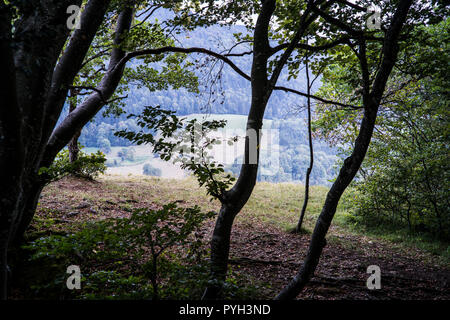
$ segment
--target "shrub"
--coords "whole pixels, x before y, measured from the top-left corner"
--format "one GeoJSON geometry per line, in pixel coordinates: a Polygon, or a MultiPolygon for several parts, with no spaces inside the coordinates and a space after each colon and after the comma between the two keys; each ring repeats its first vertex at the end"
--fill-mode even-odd
{"type": "Polygon", "coordinates": [[[45,177],[48,182],[59,180],[65,176],[70,174],[89,179],[95,179],[99,174],[103,174],[107,168],[105,164],[106,162],[106,157],[101,151],[91,154],[87,154],[82,151],[81,147],[78,159],[74,162],[70,162],[69,157],[69,151],[65,149],[59,152],[53,163],[49,168],[45,167],[40,168],[39,174],[45,177]]]}
{"type": "Polygon", "coordinates": [[[132,148],[123,148],[117,153],[118,157],[120,157],[122,161],[128,160],[129,161],[134,161],[135,159],[135,150],[132,148]]]}
{"type": "Polygon", "coordinates": [[[143,174],[145,175],[154,176],[158,176],[158,177],[162,175],[162,173],[161,169],[157,168],[154,167],[149,164],[145,164],[143,168],[143,174]]]}
{"type": "Polygon", "coordinates": [[[39,281],[32,287],[37,290],[51,290],[59,293],[64,287],[64,276],[61,272],[69,265],[78,264],[85,266],[105,266],[109,270],[83,270],[83,298],[97,298],[101,296],[128,298],[145,298],[152,297],[156,299],[160,297],[174,298],[173,294],[182,292],[182,289],[174,289],[172,281],[167,281],[162,285],[160,280],[165,278],[170,280],[172,276],[180,281],[180,275],[190,276],[189,270],[199,272],[206,269],[202,259],[204,253],[199,245],[198,231],[205,220],[213,216],[213,212],[204,213],[196,206],[192,208],[183,208],[177,207],[176,203],[169,203],[158,210],[146,209],[134,209],[130,218],[118,219],[85,224],[78,233],[66,235],[54,235],[47,237],[42,237],[23,247],[32,251],[31,261],[41,261],[50,266],[54,280],[39,281]],[[187,261],[204,266],[191,268],[182,263],[175,255],[169,253],[168,249],[177,246],[188,255],[187,261]],[[130,287],[135,291],[130,293],[130,287]]]}

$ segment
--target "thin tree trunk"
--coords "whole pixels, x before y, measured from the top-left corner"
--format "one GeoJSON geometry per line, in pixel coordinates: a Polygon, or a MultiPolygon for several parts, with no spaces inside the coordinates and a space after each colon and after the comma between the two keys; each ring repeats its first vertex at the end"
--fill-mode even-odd
{"type": "Polygon", "coordinates": [[[262,127],[264,112],[273,89],[269,85],[267,67],[270,48],[268,38],[268,32],[270,20],[275,9],[275,0],[263,1],[261,12],[256,23],[254,37],[254,50],[251,75],[252,99],[246,127],[245,154],[239,177],[234,187],[223,195],[222,204],[216,223],[211,242],[211,281],[204,293],[202,299],[215,299],[219,297],[225,280],[227,271],[231,232],[234,220],[236,216],[247,202],[256,183],[259,158],[260,131],[262,127]]]}
{"type": "Polygon", "coordinates": [[[308,120],[308,127],[309,141],[310,159],[310,163],[307,169],[306,177],[305,182],[305,196],[300,216],[296,229],[296,232],[299,233],[301,229],[303,223],[304,217],[306,211],[309,198],[309,187],[310,175],[313,168],[314,160],[314,153],[312,140],[311,117],[311,98],[310,100],[311,86],[309,72],[309,67],[308,60],[306,60],[305,67],[306,71],[307,85],[307,92],[308,96],[307,98],[308,120]]]}
{"type": "Polygon", "coordinates": [[[81,131],[78,131],[75,135],[71,140],[68,145],[69,155],[69,161],[72,163],[78,160],[79,156],[80,148],[79,150],[78,140],[81,134],[81,131]]]}
{"type": "MultiPolygon", "coordinates": [[[[78,140],[81,134],[81,130],[78,130],[70,141],[68,145],[69,155],[69,161],[72,163],[78,160],[79,152],[80,150],[78,144],[78,140]]],[[[70,100],[69,109],[69,113],[73,112],[76,108],[77,107],[76,103],[72,100],[70,100]]],[[[75,96],[76,98],[77,93],[74,89],[70,89],[70,97],[74,98],[75,96]]]]}
{"type": "Polygon", "coordinates": [[[313,275],[319,261],[321,253],[326,244],[325,237],[335,213],[339,201],[341,196],[356,174],[363,160],[371,139],[375,123],[378,108],[366,110],[355,146],[351,156],[345,160],[338,176],[327,195],[325,203],[321,213],[317,221],[311,240],[308,252],[304,262],[298,273],[294,278],[280,293],[276,298],[277,300],[294,299],[307,283],[313,275]]]}
{"type": "Polygon", "coordinates": [[[211,276],[213,283],[208,286],[203,295],[202,299],[210,300],[211,299],[215,299],[220,296],[224,281],[225,281],[227,272],[231,233],[234,219],[236,215],[236,210],[229,208],[225,205],[222,205],[216,223],[211,242],[211,276]]]}
{"type": "Polygon", "coordinates": [[[158,270],[157,265],[157,258],[158,258],[154,253],[152,249],[153,258],[152,256],[152,264],[153,262],[152,269],[152,275],[151,279],[153,290],[153,300],[158,300],[159,298],[158,288],[157,275],[158,270]]]}
{"type": "Polygon", "coordinates": [[[259,158],[260,131],[262,127],[265,109],[282,70],[308,26],[314,19],[307,20],[311,11],[310,4],[301,18],[300,27],[289,46],[284,52],[270,78],[268,80],[268,64],[271,48],[269,42],[269,24],[276,6],[276,1],[272,0],[262,1],[262,8],[255,25],[252,69],[251,76],[252,100],[247,122],[247,134],[245,144],[245,157],[238,180],[231,190],[224,193],[222,204],[211,241],[211,270],[212,282],[206,289],[202,299],[215,299],[219,297],[227,271],[231,232],[234,220],[237,215],[249,199],[256,184],[259,158]]]}
{"type": "Polygon", "coordinates": [[[387,81],[397,58],[399,48],[398,43],[398,39],[410,8],[412,4],[412,0],[401,0],[391,22],[389,30],[387,31],[383,47],[383,58],[379,71],[376,76],[370,93],[367,63],[365,52],[365,45],[362,41],[360,48],[360,63],[363,75],[363,86],[364,92],[363,97],[364,111],[364,115],[360,126],[360,130],[351,155],[345,160],[337,178],[327,195],[325,203],[316,223],[311,239],[307,255],[300,269],[297,274],[285,288],[280,292],[276,298],[278,300],[294,299],[298,295],[314,274],[320,258],[322,251],[326,244],[325,238],[337,208],[340,198],[347,187],[351,182],[358,171],[363,161],[369,146],[373,133],[376,121],[378,110],[382,96],[385,90],[387,81]]]}

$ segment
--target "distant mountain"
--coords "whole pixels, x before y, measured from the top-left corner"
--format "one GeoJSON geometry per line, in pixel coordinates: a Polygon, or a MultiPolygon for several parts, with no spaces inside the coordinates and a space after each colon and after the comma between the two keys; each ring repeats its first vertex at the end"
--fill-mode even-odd
{"type": "MultiPolygon", "coordinates": [[[[202,94],[198,95],[183,89],[152,92],[146,89],[131,88],[126,101],[125,114],[119,117],[103,117],[100,112],[93,121],[84,127],[81,138],[80,143],[88,147],[97,147],[106,150],[112,146],[130,146],[129,142],[114,136],[114,132],[125,129],[139,131],[134,119],[127,119],[127,113],[138,113],[146,106],[155,106],[159,105],[166,109],[177,111],[177,115],[186,115],[204,113],[236,115],[248,115],[251,101],[251,90],[250,83],[239,75],[228,66],[224,64],[221,76],[221,81],[211,88],[214,94],[210,94],[208,78],[205,74],[209,69],[199,68],[197,74],[200,80],[202,94]]],[[[273,181],[303,181],[306,168],[309,163],[307,133],[304,111],[299,111],[299,107],[304,105],[305,99],[296,95],[277,91],[272,94],[265,113],[265,119],[272,121],[272,127],[280,130],[280,167],[277,174],[264,177],[263,173],[266,165],[262,163],[260,180],[273,181]]],[[[218,26],[212,26],[207,28],[200,28],[187,34],[178,35],[178,45],[185,47],[205,47],[218,52],[223,52],[234,44],[234,33],[247,32],[243,26],[224,27],[218,26]]],[[[315,165],[311,178],[312,184],[329,184],[328,180],[332,179],[335,173],[333,167],[336,158],[336,150],[329,147],[324,143],[315,141],[316,154],[315,165]]],[[[286,72],[281,75],[279,84],[303,91],[306,85],[305,76],[301,74],[297,79],[291,79],[288,83],[286,72]]],[[[244,72],[249,74],[251,69],[252,55],[231,58],[244,72]]],[[[248,47],[243,46],[233,49],[235,53],[249,51],[248,47]]],[[[197,54],[187,57],[193,61],[197,59],[206,59],[201,55],[197,54]]],[[[239,170],[239,165],[229,167],[236,175],[239,170]]],[[[217,66],[212,73],[217,72],[217,66]]]]}
{"type": "MultiPolygon", "coordinates": [[[[207,74],[210,69],[203,69],[197,73],[200,80],[202,94],[198,95],[184,90],[175,90],[151,92],[145,89],[134,90],[128,99],[127,104],[134,110],[146,105],[160,105],[168,109],[175,110],[181,115],[209,112],[219,114],[234,114],[247,115],[250,107],[251,97],[251,91],[250,82],[239,75],[227,65],[224,65],[221,75],[221,80],[210,90],[207,74]],[[211,90],[214,94],[210,95],[211,90]]],[[[206,28],[200,28],[187,34],[180,35],[178,39],[183,47],[205,47],[216,52],[222,52],[232,47],[234,40],[233,33],[245,32],[244,26],[222,27],[218,25],[206,28]]],[[[271,97],[265,113],[265,118],[276,119],[292,117],[295,112],[297,106],[304,104],[304,98],[292,94],[276,91],[271,97]]],[[[306,85],[305,76],[301,75],[296,79],[291,79],[288,84],[286,73],[283,73],[279,83],[305,92],[306,85]]],[[[245,72],[250,75],[252,60],[252,55],[230,58],[245,72]]],[[[236,53],[250,50],[247,46],[239,46],[232,51],[236,53]]],[[[189,59],[199,59],[203,62],[206,55],[192,54],[189,59]]],[[[211,72],[216,75],[218,66],[211,72]]]]}

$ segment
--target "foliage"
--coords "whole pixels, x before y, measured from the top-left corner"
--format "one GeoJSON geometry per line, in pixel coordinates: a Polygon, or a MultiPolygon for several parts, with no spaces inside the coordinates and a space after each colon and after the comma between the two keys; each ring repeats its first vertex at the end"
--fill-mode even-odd
{"type": "MultiPolygon", "coordinates": [[[[158,210],[146,209],[135,209],[129,218],[118,219],[85,224],[78,232],[67,235],[54,235],[40,238],[24,246],[25,249],[31,250],[32,254],[30,259],[34,261],[45,261],[61,272],[61,266],[76,265],[89,265],[95,262],[113,270],[90,270],[86,271],[82,282],[84,287],[83,298],[98,298],[99,291],[103,295],[119,298],[158,298],[161,276],[175,273],[189,273],[180,269],[185,268],[168,250],[175,246],[184,251],[194,263],[202,263],[204,253],[198,244],[200,240],[198,231],[203,222],[213,216],[213,212],[204,213],[196,206],[192,208],[183,208],[177,207],[176,203],[169,203],[158,210]]],[[[52,289],[63,287],[64,277],[57,276],[55,280],[47,282],[52,289]]],[[[36,289],[48,289],[47,285],[37,284],[36,289]]],[[[166,293],[162,292],[162,296],[171,295],[171,289],[169,285],[166,293]]]]}
{"type": "MultiPolygon", "coordinates": [[[[208,194],[215,198],[221,200],[225,191],[232,184],[235,179],[231,174],[225,173],[224,166],[215,162],[212,156],[208,155],[208,150],[212,149],[214,145],[221,144],[222,140],[210,134],[221,128],[225,128],[226,122],[223,120],[204,121],[199,123],[197,119],[188,120],[185,118],[178,118],[173,111],[164,110],[159,107],[155,107],[147,106],[140,115],[129,115],[137,118],[137,124],[141,127],[141,131],[137,132],[132,132],[124,130],[118,132],[115,134],[139,145],[144,144],[149,144],[153,146],[153,151],[159,154],[161,159],[168,161],[172,160],[175,163],[180,163],[180,168],[189,170],[197,179],[200,186],[205,185],[208,194]]],[[[236,139],[232,138],[226,142],[232,144],[236,139]]]]}
{"type": "Polygon", "coordinates": [[[118,152],[117,156],[121,158],[122,161],[128,160],[129,161],[134,161],[135,157],[135,152],[133,148],[123,148],[118,152]]]}
{"type": "Polygon", "coordinates": [[[59,153],[50,167],[44,167],[40,168],[39,173],[42,176],[49,182],[58,180],[67,175],[73,175],[89,179],[95,179],[100,174],[104,174],[107,168],[105,164],[106,162],[106,157],[101,151],[91,154],[87,154],[82,151],[81,150],[84,147],[80,146],[79,158],[73,162],[70,162],[69,155],[69,150],[65,149],[60,152],[59,153]]]}
{"type": "MultiPolygon", "coordinates": [[[[145,88],[147,92],[161,90],[185,88],[187,92],[198,92],[198,79],[191,69],[192,65],[183,54],[171,54],[166,56],[162,55],[155,55],[147,56],[141,59],[143,63],[130,63],[125,67],[123,76],[110,100],[106,104],[105,108],[101,114],[106,117],[113,116],[120,116],[124,111],[128,94],[132,90],[145,88]]],[[[87,94],[97,87],[102,79],[111,55],[111,50],[114,46],[114,30],[118,17],[116,10],[121,8],[112,5],[108,16],[102,24],[85,58],[83,66],[74,80],[72,94],[68,99],[76,106],[83,102],[87,94]]],[[[153,21],[147,21],[149,17],[137,16],[135,25],[123,36],[124,40],[121,44],[121,49],[129,52],[151,47],[155,48],[174,45],[174,40],[172,36],[168,35],[157,19],[153,21]]],[[[151,5],[142,0],[141,8],[151,5]]],[[[155,11],[159,8],[168,4],[160,5],[155,4],[155,11]]],[[[166,23],[170,23],[168,18],[166,23]]]]}
{"type": "Polygon", "coordinates": [[[447,104],[442,104],[438,101],[426,101],[420,97],[411,93],[410,97],[417,99],[414,103],[397,107],[389,117],[384,117],[380,126],[385,133],[374,141],[364,168],[363,178],[356,184],[359,196],[355,200],[355,214],[366,217],[375,216],[382,220],[387,220],[394,224],[402,224],[406,222],[411,231],[427,231],[438,237],[449,239],[450,235],[450,213],[448,200],[450,196],[449,174],[450,170],[449,165],[450,161],[448,145],[448,130],[449,116],[447,104]]]}
{"type": "MultiPolygon", "coordinates": [[[[448,240],[450,235],[449,186],[449,127],[448,82],[447,78],[449,53],[448,38],[448,19],[434,26],[417,28],[411,37],[415,39],[421,39],[419,43],[412,45],[411,52],[403,53],[397,70],[392,75],[388,85],[388,93],[383,102],[371,146],[359,174],[359,180],[354,183],[355,191],[351,207],[358,222],[365,225],[389,224],[400,227],[406,226],[412,231],[426,231],[436,237],[448,240]]],[[[321,106],[321,117],[316,122],[316,127],[331,143],[342,142],[343,155],[347,155],[361,118],[358,111],[346,109],[337,110],[321,106]]],[[[335,66],[331,81],[320,90],[326,97],[339,96],[350,98],[352,94],[348,89],[347,78],[353,75],[341,66],[335,66]]]]}

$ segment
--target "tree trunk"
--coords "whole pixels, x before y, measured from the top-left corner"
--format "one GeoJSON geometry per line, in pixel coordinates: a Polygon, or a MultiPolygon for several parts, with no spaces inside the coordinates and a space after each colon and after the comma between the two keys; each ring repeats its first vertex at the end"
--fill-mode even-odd
{"type": "Polygon", "coordinates": [[[260,131],[262,127],[265,109],[282,70],[306,29],[313,19],[305,22],[310,12],[310,6],[302,16],[300,26],[288,48],[284,52],[280,58],[269,80],[268,77],[268,65],[271,49],[269,42],[269,24],[276,6],[276,0],[262,1],[262,7],[255,26],[251,77],[252,99],[246,127],[247,131],[245,146],[245,156],[238,180],[231,190],[224,193],[222,204],[211,241],[211,268],[212,284],[208,286],[203,295],[202,299],[215,299],[219,297],[227,271],[231,232],[234,220],[237,215],[249,199],[256,183],[259,159],[260,131]]]}
{"type": "Polygon", "coordinates": [[[42,190],[45,185],[44,180],[39,180],[36,176],[33,183],[28,183],[25,189],[24,195],[24,199],[22,201],[22,205],[19,209],[18,217],[17,222],[14,226],[12,230],[11,237],[11,244],[16,248],[24,243],[26,232],[31,223],[35,213],[39,200],[42,190]]]}
{"type": "MultiPolygon", "coordinates": [[[[70,31],[66,26],[66,10],[69,5],[80,5],[82,0],[52,0],[36,3],[34,10],[24,10],[22,16],[15,22],[13,31],[11,17],[11,8],[6,4],[0,3],[0,67],[5,78],[5,84],[0,87],[0,98],[5,107],[0,108],[0,200],[0,299],[7,299],[8,262],[7,255],[12,243],[19,243],[21,238],[33,217],[43,184],[38,175],[39,167],[48,166],[53,162],[54,157],[43,158],[46,146],[66,99],[67,89],[78,72],[85,56],[109,6],[110,1],[100,0],[89,0],[82,14],[81,28],[73,33],[71,41],[60,56],[70,31]],[[13,39],[13,32],[21,35],[13,39]],[[36,12],[45,13],[40,15],[36,12]]],[[[64,147],[69,141],[61,142],[64,147]]],[[[21,7],[28,4],[20,3],[21,7]]]]}
{"type": "Polygon", "coordinates": [[[319,261],[321,253],[326,244],[325,237],[335,213],[339,200],[341,196],[356,174],[363,160],[371,140],[377,114],[378,107],[366,110],[355,146],[351,156],[345,160],[338,176],[327,195],[325,203],[321,213],[317,221],[311,240],[308,252],[304,262],[299,272],[294,278],[280,293],[276,298],[277,300],[294,299],[303,288],[313,275],[319,261]]]}
{"type": "Polygon", "coordinates": [[[69,161],[72,163],[78,160],[79,153],[80,149],[79,150],[78,140],[81,134],[81,131],[78,131],[75,135],[71,140],[68,145],[69,155],[69,161]]]}
{"type": "Polygon", "coordinates": [[[214,299],[220,296],[222,287],[226,277],[230,245],[231,233],[234,219],[237,213],[236,211],[226,205],[222,205],[216,223],[211,242],[211,276],[213,283],[207,287],[202,298],[207,300],[214,299]]]}
{"type": "MultiPolygon", "coordinates": [[[[69,155],[69,161],[72,163],[78,160],[79,151],[80,151],[78,144],[78,140],[81,134],[81,130],[78,130],[70,141],[68,145],[69,155]]],[[[69,113],[73,112],[76,108],[77,106],[75,101],[71,100],[70,99],[69,108],[69,113]]],[[[77,91],[71,88],[70,92],[70,96],[71,98],[75,98],[77,94],[77,91]]]]}
{"type": "Polygon", "coordinates": [[[259,158],[260,131],[262,127],[264,112],[272,90],[268,85],[267,73],[268,51],[269,47],[268,38],[268,28],[271,17],[275,8],[275,1],[270,0],[263,3],[262,9],[256,24],[254,38],[255,36],[253,61],[251,75],[252,95],[252,100],[247,123],[247,130],[245,144],[245,155],[238,180],[231,190],[227,191],[224,195],[222,201],[222,205],[216,223],[211,242],[211,270],[212,284],[208,286],[203,295],[202,299],[215,299],[219,297],[227,271],[231,232],[234,220],[236,216],[246,203],[250,196],[256,183],[259,158]],[[254,140],[256,136],[257,141],[254,140]]]}
{"type": "Polygon", "coordinates": [[[9,176],[10,179],[6,180],[7,176],[5,173],[1,174],[3,179],[0,189],[1,198],[0,205],[0,299],[7,299],[8,262],[7,257],[12,237],[12,231],[19,215],[20,205],[22,201],[23,195],[21,183],[21,179],[14,181],[17,177],[11,170],[9,176]],[[8,190],[4,190],[4,188],[8,188],[8,190]]]}
{"type": "Polygon", "coordinates": [[[308,96],[307,98],[308,120],[308,126],[309,142],[310,158],[310,162],[309,166],[307,170],[305,184],[305,197],[300,216],[295,232],[300,233],[304,218],[304,216],[306,211],[309,198],[309,185],[310,175],[313,167],[314,161],[314,153],[312,140],[311,117],[311,100],[310,96],[311,90],[311,86],[309,72],[309,68],[308,61],[306,61],[305,64],[307,83],[307,92],[308,96]]]}
{"type": "Polygon", "coordinates": [[[397,58],[399,48],[398,43],[398,39],[401,31],[406,20],[407,15],[412,4],[412,0],[402,0],[399,3],[388,30],[387,30],[383,48],[381,65],[373,83],[371,92],[370,89],[369,72],[365,52],[365,42],[361,43],[359,56],[363,77],[363,92],[364,115],[360,126],[360,130],[353,149],[351,156],[345,160],[337,178],[327,195],[325,203],[316,223],[310,243],[307,255],[302,266],[295,277],[291,281],[278,295],[275,299],[279,300],[294,299],[301,291],[313,275],[318,264],[322,251],[326,244],[325,237],[335,213],[341,196],[358,171],[363,161],[369,146],[375,125],[378,110],[387,82],[397,58]]]}

